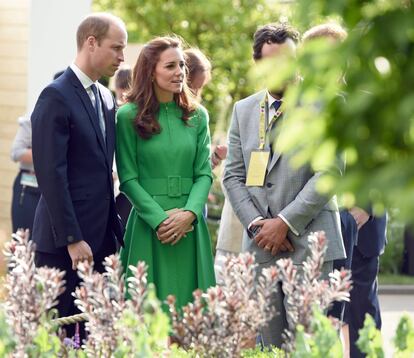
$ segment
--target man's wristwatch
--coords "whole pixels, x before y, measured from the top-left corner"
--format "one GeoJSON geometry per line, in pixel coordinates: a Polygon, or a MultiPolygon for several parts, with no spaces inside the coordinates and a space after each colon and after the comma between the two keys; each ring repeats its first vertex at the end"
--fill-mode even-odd
{"type": "Polygon", "coordinates": [[[261,226],[254,225],[250,225],[252,226],[248,229],[247,230],[248,235],[250,239],[254,239],[256,235],[260,232],[261,228],[261,226]]]}

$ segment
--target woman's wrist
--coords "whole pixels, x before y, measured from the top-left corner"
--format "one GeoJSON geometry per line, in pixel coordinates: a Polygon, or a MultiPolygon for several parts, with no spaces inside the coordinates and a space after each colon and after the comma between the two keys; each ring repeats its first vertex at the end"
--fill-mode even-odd
{"type": "Polygon", "coordinates": [[[185,212],[188,216],[190,220],[191,217],[191,222],[193,222],[196,218],[196,216],[194,212],[187,210],[185,212]]]}

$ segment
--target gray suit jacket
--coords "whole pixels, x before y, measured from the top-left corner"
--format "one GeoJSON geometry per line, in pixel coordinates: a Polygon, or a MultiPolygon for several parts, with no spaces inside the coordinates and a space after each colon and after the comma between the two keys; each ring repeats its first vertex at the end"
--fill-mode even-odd
{"type": "MultiPolygon", "coordinates": [[[[243,250],[255,253],[257,262],[262,263],[285,257],[291,257],[294,263],[300,264],[304,261],[309,253],[307,238],[310,233],[322,230],[326,233],[328,244],[325,260],[328,261],[345,257],[340,227],[340,221],[336,197],[330,198],[319,193],[316,189],[316,182],[321,173],[314,173],[308,165],[294,170],[289,161],[289,155],[274,152],[267,168],[267,173],[263,187],[247,187],[245,183],[251,152],[259,147],[259,122],[260,104],[267,91],[261,91],[234,104],[232,120],[229,135],[229,151],[223,178],[223,183],[234,210],[245,228],[258,216],[266,218],[282,215],[299,235],[296,235],[289,229],[288,236],[295,249],[294,253],[282,253],[273,257],[269,252],[259,248],[254,240],[250,240],[245,229],[243,236],[243,250]]],[[[279,118],[272,134],[276,141],[278,136],[283,135],[283,118],[279,118]]]]}

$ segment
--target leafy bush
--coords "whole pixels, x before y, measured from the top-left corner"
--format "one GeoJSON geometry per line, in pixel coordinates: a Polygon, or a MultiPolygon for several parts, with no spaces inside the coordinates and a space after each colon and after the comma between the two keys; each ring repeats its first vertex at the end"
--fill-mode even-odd
{"type": "MultiPolygon", "coordinates": [[[[287,346],[292,357],[318,357],[323,358],[340,356],[341,348],[335,328],[330,320],[321,313],[334,299],[346,299],[349,288],[349,278],[347,272],[337,272],[331,275],[329,282],[319,280],[325,247],[323,234],[310,235],[313,255],[303,264],[303,272],[296,271],[289,260],[280,261],[278,265],[263,271],[259,284],[255,284],[255,265],[253,256],[249,254],[228,258],[224,270],[224,286],[211,288],[205,293],[196,290],[194,302],[187,305],[180,312],[175,309],[173,297],[168,298],[173,324],[162,310],[153,286],[147,284],[145,263],[141,263],[131,268],[134,273],[128,280],[129,300],[125,299],[126,291],[123,273],[117,254],[105,259],[105,273],[95,273],[91,264],[85,263],[79,265],[79,273],[83,280],[75,295],[77,304],[87,319],[86,328],[89,334],[81,349],[77,350],[64,344],[58,329],[53,310],[46,311],[51,308],[62,288],[61,273],[50,268],[38,269],[33,266],[34,251],[32,243],[27,240],[27,236],[20,233],[7,245],[6,252],[9,259],[9,270],[6,281],[8,295],[3,308],[5,315],[0,311],[0,356],[23,357],[54,357],[58,356],[74,358],[101,357],[148,357],[153,356],[190,357],[284,357],[287,353],[274,347],[263,351],[258,347],[247,350],[246,343],[254,339],[257,331],[276,313],[268,304],[270,295],[279,280],[283,280],[287,296],[293,297],[295,302],[290,302],[291,310],[287,312],[290,322],[287,337],[295,341],[287,346]],[[179,344],[167,345],[168,335],[179,344]],[[1,324],[5,319],[8,324],[1,324]]],[[[414,326],[408,317],[402,317],[395,340],[397,358],[410,357],[414,351],[414,326]]],[[[375,328],[372,318],[368,316],[358,344],[369,357],[379,357],[383,354],[379,332],[375,328]]]]}
{"type": "Polygon", "coordinates": [[[350,272],[343,269],[340,271],[335,270],[330,276],[329,280],[321,280],[321,270],[324,262],[324,258],[326,250],[326,239],[323,233],[321,232],[309,235],[310,248],[311,254],[303,264],[303,269],[300,273],[290,259],[281,259],[276,262],[280,277],[283,283],[283,290],[286,296],[287,306],[286,316],[288,323],[288,329],[285,333],[285,343],[283,347],[287,352],[293,352],[296,350],[295,343],[295,338],[296,334],[313,336],[319,327],[313,324],[314,318],[315,307],[322,311],[327,310],[334,301],[349,301],[349,292],[351,288],[350,272]]]}
{"type": "Polygon", "coordinates": [[[384,356],[383,346],[381,332],[376,329],[376,325],[374,320],[371,316],[367,314],[365,319],[363,328],[359,332],[359,338],[357,342],[357,345],[361,352],[365,353],[368,358],[383,358],[384,356]]]}
{"type": "Polygon", "coordinates": [[[259,278],[259,282],[256,286],[256,265],[251,254],[245,253],[238,256],[227,257],[222,273],[223,285],[210,288],[205,294],[198,290],[194,292],[194,301],[182,308],[182,314],[176,310],[174,297],[170,296],[168,301],[172,318],[173,338],[185,349],[191,349],[203,356],[226,357],[238,357],[248,341],[254,340],[258,331],[271,320],[276,313],[274,307],[268,304],[271,294],[277,289],[278,275],[276,268],[272,267],[264,270],[259,278]]]}
{"type": "Polygon", "coordinates": [[[397,328],[396,335],[394,339],[394,344],[396,348],[395,358],[408,358],[414,356],[414,328],[413,323],[411,319],[408,315],[404,315],[400,320],[397,328]]]}
{"type": "Polygon", "coordinates": [[[334,358],[342,356],[342,345],[339,337],[337,331],[332,324],[331,320],[322,313],[319,307],[314,306],[313,311],[313,317],[308,334],[305,330],[304,326],[300,324],[296,327],[296,336],[295,349],[291,354],[291,358],[300,358],[304,357],[315,358],[334,358]]]}

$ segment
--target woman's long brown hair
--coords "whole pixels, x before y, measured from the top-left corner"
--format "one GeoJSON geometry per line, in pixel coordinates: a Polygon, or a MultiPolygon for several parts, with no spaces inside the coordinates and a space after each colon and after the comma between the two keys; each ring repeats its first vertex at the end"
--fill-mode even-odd
{"type": "MultiPolygon", "coordinates": [[[[179,38],[173,37],[157,37],[146,44],[141,50],[134,68],[133,73],[131,89],[127,96],[128,102],[137,104],[138,110],[137,116],[134,122],[134,126],[140,137],[144,139],[148,139],[161,132],[161,128],[156,116],[159,110],[160,106],[155,93],[152,80],[154,71],[162,52],[170,48],[177,48],[181,49],[181,42],[179,38]]],[[[174,100],[178,106],[182,109],[182,121],[187,122],[192,112],[195,110],[196,102],[186,83],[186,79],[184,77],[183,89],[181,93],[174,94],[174,100]]]]}

